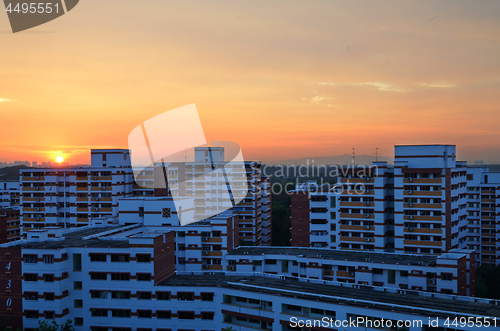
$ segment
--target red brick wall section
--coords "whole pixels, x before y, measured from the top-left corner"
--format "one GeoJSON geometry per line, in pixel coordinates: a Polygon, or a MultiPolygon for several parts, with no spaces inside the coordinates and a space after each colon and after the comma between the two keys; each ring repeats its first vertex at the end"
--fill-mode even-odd
{"type": "Polygon", "coordinates": [[[306,192],[295,192],[291,194],[291,246],[295,246],[308,247],[310,246],[310,217],[309,208],[310,210],[309,194],[306,192]]]}
{"type": "Polygon", "coordinates": [[[451,207],[451,170],[446,168],[445,173],[445,228],[445,232],[446,236],[445,241],[445,251],[452,249],[451,240],[452,236],[451,213],[452,212],[451,207]]]}
{"type": "Polygon", "coordinates": [[[23,328],[23,310],[22,299],[23,295],[22,282],[22,257],[21,248],[5,247],[1,247],[0,252],[0,316],[8,321],[4,323],[4,326],[8,327],[10,326],[14,330],[23,328]]]}
{"type": "Polygon", "coordinates": [[[175,260],[174,249],[175,245],[174,238],[174,230],[159,236],[154,239],[154,279],[155,285],[159,283],[167,278],[171,276],[175,273],[175,260]]]}
{"type": "Polygon", "coordinates": [[[227,252],[230,252],[235,248],[239,247],[239,215],[235,215],[228,218],[227,225],[227,252]]]}
{"type": "Polygon", "coordinates": [[[7,242],[7,221],[8,217],[0,216],[0,243],[4,243],[7,242]]]}

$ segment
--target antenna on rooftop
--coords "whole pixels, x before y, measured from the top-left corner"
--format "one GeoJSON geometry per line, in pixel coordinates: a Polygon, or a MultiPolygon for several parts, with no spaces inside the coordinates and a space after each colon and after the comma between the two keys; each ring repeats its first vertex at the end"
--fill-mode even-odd
{"type": "Polygon", "coordinates": [[[378,162],[378,149],[380,148],[376,147],[376,151],[375,154],[376,158],[376,162],[378,162]]]}
{"type": "Polygon", "coordinates": [[[352,148],[353,152],[352,150],[352,164],[354,167],[355,163],[355,148],[352,148]]]}

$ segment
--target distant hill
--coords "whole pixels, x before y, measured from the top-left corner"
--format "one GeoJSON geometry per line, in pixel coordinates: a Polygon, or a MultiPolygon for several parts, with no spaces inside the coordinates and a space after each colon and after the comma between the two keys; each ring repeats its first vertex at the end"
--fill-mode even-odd
{"type": "Polygon", "coordinates": [[[24,165],[20,165],[22,166],[14,166],[10,167],[0,168],[0,181],[9,181],[13,180],[15,181],[19,181],[19,170],[22,169],[28,169],[32,168],[24,165]]]}
{"type": "MultiPolygon", "coordinates": [[[[318,157],[301,158],[299,159],[284,160],[267,164],[274,165],[295,165],[293,164],[301,165],[307,165],[305,164],[314,165],[331,165],[335,164],[340,165],[352,165],[352,155],[348,154],[338,156],[318,157]]],[[[375,160],[375,155],[355,155],[355,163],[358,165],[367,165],[372,164],[375,160]]],[[[393,157],[379,156],[377,158],[379,162],[387,161],[389,164],[393,164],[393,157]]]]}

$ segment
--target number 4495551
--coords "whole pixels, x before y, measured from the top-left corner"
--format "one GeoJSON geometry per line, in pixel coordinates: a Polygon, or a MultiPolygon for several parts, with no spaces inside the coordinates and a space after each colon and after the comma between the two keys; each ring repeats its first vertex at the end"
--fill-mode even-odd
{"type": "Polygon", "coordinates": [[[38,13],[40,14],[45,13],[49,14],[54,12],[55,13],[59,13],[59,3],[17,3],[13,9],[12,4],[13,3],[9,3],[5,10],[9,13],[15,12],[18,13],[29,13],[33,14],[38,13]]]}

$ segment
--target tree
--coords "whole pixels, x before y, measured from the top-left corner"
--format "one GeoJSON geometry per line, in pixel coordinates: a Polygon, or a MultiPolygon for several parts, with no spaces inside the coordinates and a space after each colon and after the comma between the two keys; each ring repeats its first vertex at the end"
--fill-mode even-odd
{"type": "Polygon", "coordinates": [[[50,324],[46,321],[39,321],[38,323],[39,325],[38,330],[41,331],[75,331],[75,329],[72,325],[72,322],[69,318],[64,324],[60,325],[54,321],[50,324]]]}

